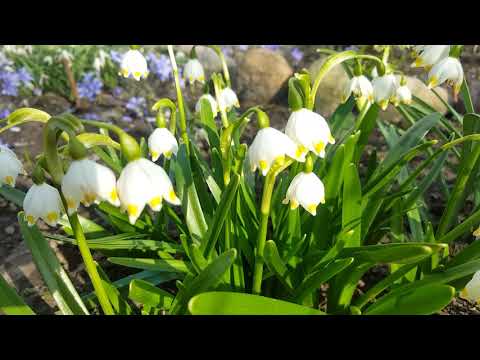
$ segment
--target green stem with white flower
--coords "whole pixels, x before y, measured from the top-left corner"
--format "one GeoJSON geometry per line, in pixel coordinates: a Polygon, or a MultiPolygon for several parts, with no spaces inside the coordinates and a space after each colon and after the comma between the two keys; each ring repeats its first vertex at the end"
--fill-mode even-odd
{"type": "Polygon", "coordinates": [[[228,87],[231,87],[231,83],[230,76],[227,63],[224,55],[221,49],[218,45],[210,45],[211,48],[216,52],[219,57],[221,61],[223,73],[226,83],[228,87]]]}
{"type": "Polygon", "coordinates": [[[222,123],[224,128],[228,128],[229,124],[228,118],[226,112],[225,106],[221,106],[222,102],[220,99],[221,88],[219,75],[215,74],[212,74],[212,81],[214,85],[214,88],[216,100],[220,111],[222,123]]]}
{"type": "Polygon", "coordinates": [[[172,134],[175,135],[176,129],[176,114],[177,108],[174,102],[167,98],[165,98],[158,101],[153,105],[152,110],[157,112],[157,127],[166,127],[165,116],[163,112],[163,108],[168,108],[170,111],[169,129],[172,134]]]}
{"type": "Polygon", "coordinates": [[[186,117],[183,95],[181,91],[179,74],[177,65],[172,45],[168,45],[168,50],[172,67],[174,77],[176,92],[179,111],[180,119],[180,125],[181,137],[186,146],[187,152],[188,153],[190,152],[189,145],[189,141],[187,132],[186,117]]]}
{"type": "Polygon", "coordinates": [[[319,70],[315,78],[310,95],[306,101],[306,109],[313,110],[317,92],[321,82],[329,71],[336,66],[346,61],[353,59],[363,59],[375,61],[380,69],[379,73],[383,71],[385,73],[385,65],[382,60],[375,56],[369,55],[359,54],[354,51],[346,51],[334,54],[328,57],[319,70]]]}

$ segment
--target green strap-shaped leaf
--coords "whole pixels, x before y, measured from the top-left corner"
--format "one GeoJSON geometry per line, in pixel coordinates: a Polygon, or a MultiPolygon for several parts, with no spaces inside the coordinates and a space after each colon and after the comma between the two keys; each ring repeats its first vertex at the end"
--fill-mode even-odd
{"type": "Polygon", "coordinates": [[[213,290],[216,286],[222,282],[225,273],[232,265],[236,257],[237,253],[235,249],[231,249],[218,256],[218,257],[214,260],[196,277],[185,284],[185,288],[178,292],[171,310],[171,314],[183,314],[186,310],[188,302],[192,297],[198,294],[209,290],[213,290]]]}
{"type": "Polygon", "coordinates": [[[169,310],[175,296],[168,292],[159,288],[152,284],[146,281],[137,279],[131,281],[129,288],[129,293],[128,297],[132,300],[141,304],[154,308],[159,308],[169,310]]]}
{"type": "Polygon", "coordinates": [[[345,144],[341,144],[336,149],[329,167],[327,174],[325,178],[325,196],[327,201],[337,198],[343,183],[343,177],[345,149],[345,144]]]}
{"type": "Polygon", "coordinates": [[[190,313],[194,315],[324,315],[324,313],[318,310],[292,303],[262,296],[241,293],[223,292],[207,292],[194,297],[189,301],[188,308],[190,313]]]}
{"type": "Polygon", "coordinates": [[[293,297],[298,304],[302,303],[305,298],[315,290],[319,288],[324,283],[343,270],[353,262],[354,258],[348,258],[342,259],[335,260],[327,264],[321,268],[307,275],[300,285],[296,289],[293,297]]]}
{"type": "Polygon", "coordinates": [[[53,297],[63,314],[76,314],[83,315],[88,314],[88,311],[63,268],[50,247],[47,241],[41,234],[36,226],[28,226],[23,212],[18,213],[18,219],[22,236],[31,252],[34,261],[53,297]]]}
{"type": "Polygon", "coordinates": [[[3,313],[7,315],[36,315],[33,311],[23,300],[12,287],[8,284],[4,278],[0,274],[0,313],[3,313]]]}
{"type": "Polygon", "coordinates": [[[38,122],[45,123],[49,120],[51,116],[47,113],[43,111],[37,109],[31,108],[20,108],[11,113],[7,118],[7,125],[0,129],[0,134],[5,131],[13,127],[18,126],[24,123],[31,122],[38,122]]]}
{"type": "Polygon", "coordinates": [[[191,265],[188,263],[181,260],[166,260],[146,258],[136,258],[116,257],[112,257],[107,259],[108,261],[115,264],[138,269],[146,270],[167,272],[178,273],[183,273],[191,271],[191,265]]]}
{"type": "Polygon", "coordinates": [[[121,315],[128,315],[132,314],[132,310],[130,306],[127,301],[123,299],[119,291],[111,282],[107,275],[99,265],[99,264],[95,262],[102,284],[107,294],[109,300],[116,314],[121,315]]]}
{"type": "Polygon", "coordinates": [[[455,294],[455,289],[452,287],[447,285],[433,284],[420,287],[411,292],[400,294],[396,296],[389,296],[388,301],[384,301],[379,305],[369,307],[364,314],[367,315],[431,315],[441,310],[450,303],[455,294]]]}
{"type": "Polygon", "coordinates": [[[360,179],[355,164],[351,163],[345,169],[343,194],[342,217],[342,230],[348,233],[348,237],[345,244],[346,247],[359,246],[361,237],[362,199],[362,193],[360,179]]]}
{"type": "Polygon", "coordinates": [[[264,255],[265,261],[268,267],[277,277],[281,281],[285,288],[291,292],[293,292],[293,286],[292,281],[289,274],[289,271],[279,254],[276,246],[274,241],[268,240],[265,245],[265,250],[264,255]]]}

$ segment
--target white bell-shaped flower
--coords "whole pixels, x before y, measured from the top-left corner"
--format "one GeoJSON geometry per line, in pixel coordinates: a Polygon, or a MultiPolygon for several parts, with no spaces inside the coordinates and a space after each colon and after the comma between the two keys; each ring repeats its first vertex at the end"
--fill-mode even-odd
{"type": "Polygon", "coordinates": [[[137,50],[130,50],[125,53],[122,59],[120,70],[120,74],[126,78],[131,76],[137,81],[142,78],[146,78],[148,74],[148,67],[147,62],[145,58],[141,52],[137,50]]]}
{"type": "Polygon", "coordinates": [[[234,107],[240,107],[239,101],[237,96],[231,88],[227,87],[223,89],[222,89],[219,95],[218,104],[219,108],[223,110],[224,109],[227,111],[234,107]]]}
{"type": "Polygon", "coordinates": [[[400,104],[404,104],[409,105],[412,103],[412,95],[411,91],[406,84],[398,86],[395,93],[395,94],[392,100],[392,102],[396,107],[400,104]]]}
{"type": "Polygon", "coordinates": [[[55,227],[64,211],[62,201],[58,190],[52,186],[44,183],[38,185],[34,184],[28,191],[24,199],[23,205],[28,225],[33,226],[39,218],[41,219],[50,226],[55,227]]]}
{"type": "Polygon", "coordinates": [[[285,199],[283,200],[283,204],[287,204],[290,203],[290,209],[295,209],[300,205],[307,211],[314,216],[316,215],[316,209],[320,203],[325,203],[325,192],[324,185],[317,175],[312,172],[301,172],[295,176],[288,188],[285,199]]]}
{"type": "Polygon", "coordinates": [[[335,140],[332,135],[327,122],[321,115],[305,108],[300,109],[292,112],[288,120],[285,130],[286,135],[297,145],[296,152],[296,157],[298,158],[305,159],[305,155],[310,151],[321,157],[325,157],[325,147],[329,144],[334,144],[335,140]]]}
{"type": "Polygon", "coordinates": [[[201,100],[204,99],[208,100],[210,104],[213,116],[214,117],[216,117],[218,113],[219,109],[219,107],[215,99],[212,95],[208,94],[205,94],[201,96],[197,102],[195,107],[195,111],[198,113],[200,113],[201,107],[201,100]]]}
{"type": "Polygon", "coordinates": [[[286,155],[301,162],[305,161],[305,157],[297,156],[297,147],[293,141],[288,136],[276,129],[270,127],[266,127],[259,130],[256,136],[248,150],[249,159],[252,172],[259,168],[261,171],[263,176],[266,176],[271,167],[275,161],[284,161],[286,155]]]}
{"type": "Polygon", "coordinates": [[[397,87],[397,83],[396,78],[393,74],[385,74],[385,75],[374,78],[372,82],[374,92],[374,96],[375,102],[383,109],[381,110],[385,110],[388,106],[389,101],[394,97],[397,87]]]}
{"type": "Polygon", "coordinates": [[[461,297],[473,302],[478,302],[476,303],[480,304],[480,271],[477,271],[473,276],[471,280],[467,283],[465,287],[461,292],[461,297]]]}
{"type": "Polygon", "coordinates": [[[455,93],[459,92],[464,79],[464,74],[462,66],[460,62],[457,58],[448,57],[435,64],[428,74],[428,88],[434,88],[444,83],[445,81],[449,85],[453,87],[455,93]]]}
{"type": "Polygon", "coordinates": [[[374,99],[373,94],[373,87],[371,83],[368,78],[362,75],[358,75],[360,76],[355,76],[351,78],[347,84],[343,95],[342,102],[346,102],[352,93],[357,99],[370,101],[368,102],[373,103],[374,99]]]}
{"type": "Polygon", "coordinates": [[[134,224],[142,212],[147,203],[153,211],[161,211],[163,199],[174,205],[180,205],[180,201],[175,192],[171,181],[164,169],[152,162],[143,158],[129,162],[123,170],[118,180],[117,185],[122,210],[127,212],[131,224],[134,224]]]}
{"type": "Polygon", "coordinates": [[[74,160],[63,178],[61,186],[62,192],[66,200],[69,214],[76,212],[80,203],[87,207],[94,203],[98,203],[101,201],[106,201],[115,206],[119,206],[120,203],[116,187],[116,177],[112,170],[107,167],[85,158],[80,160],[74,160]]]}
{"type": "Polygon", "coordinates": [[[178,150],[178,143],[174,135],[166,128],[158,128],[148,137],[148,145],[151,156],[153,162],[157,161],[160,156],[163,155],[168,159],[171,159],[172,154],[176,155],[178,150]]]}
{"type": "Polygon", "coordinates": [[[183,74],[185,79],[189,81],[190,84],[192,84],[196,81],[203,83],[205,80],[205,75],[204,70],[202,65],[198,59],[190,59],[185,65],[183,74]]]}
{"type": "Polygon", "coordinates": [[[411,67],[422,67],[429,68],[439,61],[449,56],[450,49],[450,45],[425,45],[414,48],[418,53],[414,63],[412,63],[411,67]]]}
{"type": "Polygon", "coordinates": [[[0,146],[0,185],[5,184],[14,187],[19,174],[24,172],[23,165],[17,157],[15,153],[6,146],[0,146]]]}

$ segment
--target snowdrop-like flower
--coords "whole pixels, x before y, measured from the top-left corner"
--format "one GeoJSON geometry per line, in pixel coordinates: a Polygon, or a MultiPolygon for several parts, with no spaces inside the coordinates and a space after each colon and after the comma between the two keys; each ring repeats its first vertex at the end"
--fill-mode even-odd
{"type": "Polygon", "coordinates": [[[62,213],[64,212],[61,198],[57,189],[45,183],[40,184],[34,184],[28,191],[24,199],[23,205],[28,225],[33,226],[39,218],[41,219],[46,223],[52,227],[56,225],[62,213]]]}
{"type": "Polygon", "coordinates": [[[219,109],[219,107],[215,99],[212,95],[208,94],[203,94],[199,99],[196,104],[195,109],[196,112],[199,113],[201,109],[201,100],[204,99],[208,100],[211,106],[213,117],[216,117],[218,113],[219,109]]]}
{"type": "Polygon", "coordinates": [[[118,196],[116,186],[116,177],[112,170],[91,160],[85,158],[80,160],[74,160],[71,164],[68,170],[62,180],[61,188],[66,200],[69,214],[76,212],[80,203],[82,203],[87,207],[94,203],[98,203],[105,200],[115,206],[119,206],[120,202],[118,196]]]}
{"type": "Polygon", "coordinates": [[[184,78],[188,80],[190,84],[192,84],[196,81],[203,83],[205,80],[205,75],[204,70],[202,65],[199,61],[198,59],[190,59],[185,65],[183,74],[184,78]]]}
{"type": "Polygon", "coordinates": [[[473,276],[471,280],[467,283],[465,287],[461,292],[461,297],[462,297],[470,301],[479,303],[480,305],[480,271],[477,271],[473,276]]]}
{"type": "Polygon", "coordinates": [[[302,162],[305,161],[305,157],[298,156],[296,151],[297,147],[293,141],[288,136],[276,129],[270,127],[266,127],[259,130],[248,151],[251,169],[254,173],[258,167],[261,171],[263,176],[266,176],[271,167],[275,161],[281,161],[285,160],[285,155],[302,162]]]}
{"type": "Polygon", "coordinates": [[[5,146],[0,146],[0,185],[5,184],[14,187],[19,174],[24,172],[22,163],[20,161],[12,150],[5,146]]]}
{"type": "Polygon", "coordinates": [[[142,78],[146,78],[148,74],[148,69],[147,62],[145,58],[140,51],[136,50],[130,50],[125,53],[122,59],[120,67],[120,73],[123,77],[127,78],[132,75],[134,79],[138,81],[142,78]]]}
{"type": "Polygon", "coordinates": [[[448,57],[435,64],[428,74],[428,88],[433,88],[439,86],[445,82],[449,85],[453,87],[455,93],[459,92],[464,79],[464,74],[462,66],[460,62],[457,58],[448,57]]]}
{"type": "Polygon", "coordinates": [[[449,56],[450,49],[450,45],[420,45],[415,48],[415,50],[418,54],[416,59],[414,63],[412,63],[411,67],[422,67],[429,68],[439,61],[449,56]]]}
{"type": "Polygon", "coordinates": [[[288,204],[290,201],[290,209],[294,210],[300,205],[307,211],[314,216],[316,215],[316,208],[321,203],[325,203],[325,190],[322,182],[314,172],[301,172],[295,176],[288,188],[285,199],[283,200],[283,204],[288,204]]]}
{"type": "Polygon", "coordinates": [[[374,96],[375,102],[383,109],[381,110],[386,110],[389,102],[395,94],[397,88],[397,84],[396,77],[392,74],[388,74],[374,78],[372,82],[374,92],[374,96]]]}
{"type": "Polygon", "coordinates": [[[163,200],[175,205],[180,205],[180,201],[175,192],[170,179],[164,169],[152,162],[143,158],[129,162],[123,170],[117,183],[118,194],[120,199],[122,211],[126,210],[131,224],[134,225],[147,203],[153,211],[160,211],[163,200]]]}
{"type": "Polygon", "coordinates": [[[361,75],[357,76],[351,78],[346,87],[343,95],[342,102],[346,102],[352,93],[355,97],[360,99],[370,101],[368,102],[373,103],[374,99],[373,92],[373,87],[370,81],[365,76],[361,75]]]}
{"type": "Polygon", "coordinates": [[[148,137],[148,145],[151,156],[153,162],[157,161],[160,156],[163,155],[169,160],[173,154],[177,155],[178,147],[178,143],[176,139],[172,133],[166,128],[158,128],[148,137]]]}
{"type": "Polygon", "coordinates": [[[412,95],[411,91],[408,87],[407,84],[406,79],[402,76],[399,81],[399,85],[396,89],[395,94],[392,99],[392,103],[396,106],[397,106],[401,103],[403,104],[410,105],[412,101],[412,95]]]}
{"type": "Polygon", "coordinates": [[[220,109],[224,109],[228,111],[229,110],[234,107],[240,107],[240,106],[237,95],[235,93],[231,88],[227,87],[223,89],[222,89],[219,95],[219,100],[218,105],[220,109]]]}
{"type": "Polygon", "coordinates": [[[296,145],[296,157],[304,160],[306,154],[310,151],[321,157],[325,157],[325,147],[329,144],[334,144],[335,140],[332,135],[327,122],[322,116],[312,111],[305,108],[300,109],[292,112],[289,118],[285,129],[285,133],[296,145]]]}

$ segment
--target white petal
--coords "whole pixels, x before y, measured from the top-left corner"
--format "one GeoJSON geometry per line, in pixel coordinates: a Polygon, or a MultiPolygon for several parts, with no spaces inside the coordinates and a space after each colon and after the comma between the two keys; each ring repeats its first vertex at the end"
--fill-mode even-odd
{"type": "Polygon", "coordinates": [[[178,143],[176,139],[173,135],[168,129],[164,128],[158,128],[148,137],[148,144],[151,156],[153,161],[156,161],[161,155],[165,155],[169,158],[171,154],[177,154],[178,148],[178,143]]]}

